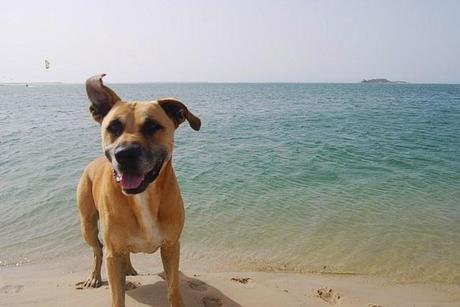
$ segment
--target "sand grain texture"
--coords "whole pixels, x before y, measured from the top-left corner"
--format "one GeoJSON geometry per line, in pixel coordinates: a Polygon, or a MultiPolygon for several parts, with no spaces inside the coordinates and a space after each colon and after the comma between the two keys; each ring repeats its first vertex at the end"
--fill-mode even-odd
{"type": "MultiPolygon", "coordinates": [[[[377,306],[385,307],[392,306],[460,306],[460,285],[401,285],[393,284],[385,279],[357,276],[323,275],[287,273],[252,272],[238,272],[206,273],[186,270],[181,275],[181,288],[186,306],[203,306],[207,307],[228,306],[232,307],[243,306],[377,306]]],[[[32,270],[26,266],[17,268],[2,268],[0,280],[0,306],[110,306],[110,291],[104,275],[101,288],[76,289],[75,284],[86,278],[86,272],[68,272],[36,269],[32,270]]],[[[126,306],[169,306],[166,293],[166,285],[159,266],[150,272],[142,272],[137,276],[127,276],[126,306]]]]}

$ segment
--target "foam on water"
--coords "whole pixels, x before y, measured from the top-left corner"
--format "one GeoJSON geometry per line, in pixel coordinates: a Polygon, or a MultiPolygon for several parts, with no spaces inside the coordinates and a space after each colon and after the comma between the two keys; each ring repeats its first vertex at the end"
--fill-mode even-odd
{"type": "MultiPolygon", "coordinates": [[[[180,97],[203,121],[201,132],[194,132],[185,125],[177,131],[174,163],[186,205],[186,225],[183,237],[183,258],[227,269],[320,271],[384,275],[410,281],[460,282],[460,85],[289,84],[139,84],[112,86],[124,99],[151,99],[168,96],[180,97]]],[[[87,163],[101,154],[99,126],[90,119],[83,85],[60,85],[29,88],[0,86],[0,235],[0,265],[13,265],[31,262],[43,262],[90,252],[81,239],[75,200],[75,189],[81,172],[87,163]]]]}

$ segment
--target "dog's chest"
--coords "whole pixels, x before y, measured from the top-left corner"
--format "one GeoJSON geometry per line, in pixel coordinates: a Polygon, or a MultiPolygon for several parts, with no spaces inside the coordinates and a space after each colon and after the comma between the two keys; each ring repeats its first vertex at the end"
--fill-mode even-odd
{"type": "Polygon", "coordinates": [[[138,229],[129,237],[129,244],[131,252],[139,252],[152,253],[160,247],[163,241],[162,233],[157,219],[157,215],[153,213],[150,208],[150,202],[149,195],[145,193],[141,193],[133,196],[135,200],[133,204],[135,208],[138,225],[138,229]]]}

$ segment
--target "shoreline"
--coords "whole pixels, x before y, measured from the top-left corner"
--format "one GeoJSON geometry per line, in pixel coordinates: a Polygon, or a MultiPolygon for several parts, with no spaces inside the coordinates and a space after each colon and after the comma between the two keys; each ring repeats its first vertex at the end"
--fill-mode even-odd
{"type": "MultiPolygon", "coordinates": [[[[338,274],[329,273],[325,274],[277,272],[210,272],[203,267],[197,267],[189,263],[181,265],[181,288],[186,306],[237,306],[326,306],[334,305],[353,306],[458,306],[460,302],[460,284],[408,283],[401,284],[386,278],[373,276],[338,274]]],[[[79,290],[74,287],[76,283],[85,279],[89,271],[91,257],[81,257],[79,264],[42,264],[0,268],[0,306],[62,306],[63,301],[68,306],[110,306],[110,291],[107,285],[105,271],[102,272],[104,284],[100,288],[79,290]]],[[[127,276],[126,306],[168,306],[165,283],[161,275],[162,267],[158,258],[151,255],[134,255],[132,265],[139,271],[139,276],[127,276]]]]}

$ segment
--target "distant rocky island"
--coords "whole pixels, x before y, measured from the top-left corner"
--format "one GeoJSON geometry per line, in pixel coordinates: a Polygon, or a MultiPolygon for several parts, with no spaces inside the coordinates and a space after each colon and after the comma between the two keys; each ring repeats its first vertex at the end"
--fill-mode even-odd
{"type": "Polygon", "coordinates": [[[360,82],[363,83],[370,83],[387,84],[406,84],[409,82],[403,81],[391,81],[387,79],[383,78],[378,78],[374,79],[367,79],[369,80],[364,79],[360,82]]]}

